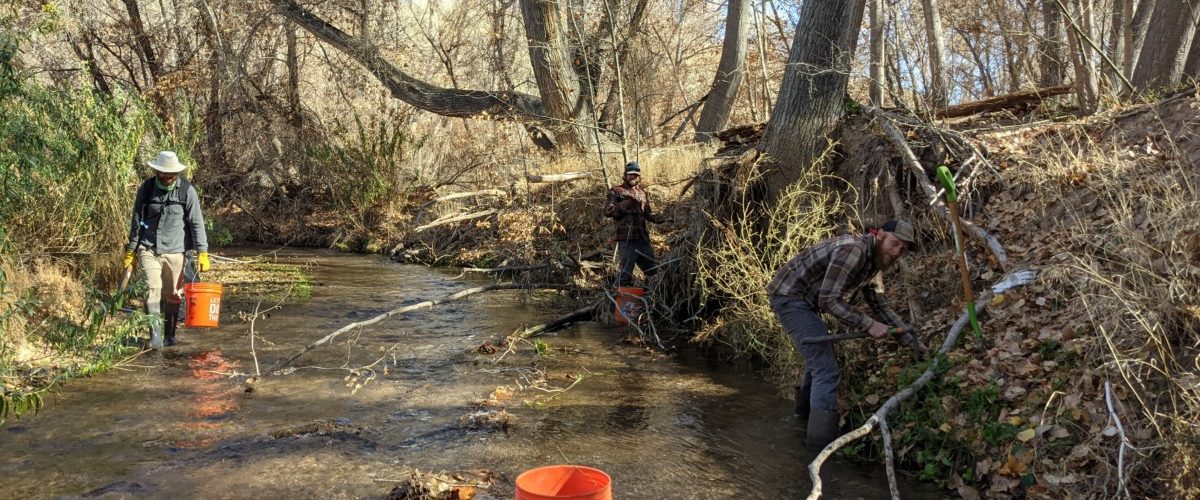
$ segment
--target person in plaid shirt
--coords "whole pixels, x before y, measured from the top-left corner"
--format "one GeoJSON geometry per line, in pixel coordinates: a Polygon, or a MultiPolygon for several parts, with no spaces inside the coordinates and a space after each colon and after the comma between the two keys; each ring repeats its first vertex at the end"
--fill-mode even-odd
{"type": "Polygon", "coordinates": [[[617,283],[618,287],[633,285],[633,273],[635,266],[640,267],[647,279],[657,273],[658,263],[655,258],[646,222],[662,223],[666,220],[652,210],[647,194],[641,185],[640,168],[638,162],[631,162],[625,165],[622,184],[615,186],[609,191],[603,213],[608,217],[614,219],[614,233],[613,238],[616,242],[620,268],[617,283]]]}
{"type": "Polygon", "coordinates": [[[865,235],[844,235],[824,240],[793,258],[779,269],[766,287],[772,309],[806,363],[801,386],[796,388],[797,406],[796,412],[802,423],[807,422],[807,447],[813,451],[821,450],[836,437],[838,429],[837,395],[840,373],[831,342],[801,344],[802,339],[829,335],[827,326],[820,317],[821,312],[829,313],[851,328],[866,331],[876,340],[901,331],[900,341],[913,346],[924,356],[929,350],[912,336],[912,332],[875,291],[872,281],[875,275],[887,270],[905,253],[915,247],[914,230],[908,221],[891,221],[865,235]],[[859,291],[880,321],[852,307],[847,299],[859,291]]]}

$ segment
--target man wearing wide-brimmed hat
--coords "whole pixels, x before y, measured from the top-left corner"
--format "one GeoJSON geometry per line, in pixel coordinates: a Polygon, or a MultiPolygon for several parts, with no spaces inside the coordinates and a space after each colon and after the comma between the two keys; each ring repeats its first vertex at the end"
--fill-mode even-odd
{"type": "Polygon", "coordinates": [[[152,316],[150,347],[158,350],[164,345],[173,345],[179,314],[185,251],[198,251],[197,265],[198,271],[207,271],[210,266],[205,226],[197,192],[181,174],[186,168],[173,151],[162,151],[146,164],[156,173],[144,181],[138,189],[132,212],[131,226],[123,264],[128,270],[135,261],[145,274],[148,286],[145,311],[152,316]]]}
{"type": "Polygon", "coordinates": [[[767,287],[771,307],[805,362],[801,386],[796,388],[797,412],[802,424],[807,423],[807,447],[813,451],[820,451],[838,435],[837,393],[840,372],[831,342],[803,343],[804,339],[829,336],[828,328],[820,316],[821,311],[830,314],[851,328],[865,331],[878,340],[893,335],[896,340],[913,347],[923,356],[929,351],[886,304],[873,286],[874,276],[890,268],[902,255],[916,247],[916,240],[912,225],[906,221],[891,221],[862,235],[844,235],[822,241],[793,258],[777,271],[767,287]],[[882,322],[853,308],[848,301],[859,291],[882,322]]]}

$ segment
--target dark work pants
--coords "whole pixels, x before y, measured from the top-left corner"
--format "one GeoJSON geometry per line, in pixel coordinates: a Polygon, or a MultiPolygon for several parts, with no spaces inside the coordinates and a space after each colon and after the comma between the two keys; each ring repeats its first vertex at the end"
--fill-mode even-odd
{"type": "Polygon", "coordinates": [[[647,278],[654,275],[657,271],[658,264],[654,256],[653,248],[647,239],[619,240],[617,249],[620,268],[618,286],[628,286],[633,284],[633,272],[635,265],[640,268],[647,278]]]}
{"type": "Polygon", "coordinates": [[[829,335],[828,330],[815,308],[806,300],[796,297],[780,295],[771,295],[770,300],[771,307],[795,346],[805,361],[804,373],[801,387],[811,386],[810,402],[813,409],[837,411],[837,392],[840,379],[840,372],[831,342],[808,344],[798,343],[801,339],[829,335]]]}

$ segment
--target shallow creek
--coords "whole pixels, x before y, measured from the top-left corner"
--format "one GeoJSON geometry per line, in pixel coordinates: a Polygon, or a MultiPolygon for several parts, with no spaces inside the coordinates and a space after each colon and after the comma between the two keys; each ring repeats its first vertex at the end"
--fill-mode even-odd
{"type": "MultiPolygon", "coordinates": [[[[599,468],[612,475],[615,498],[803,498],[810,488],[805,467],[813,455],[804,450],[791,405],[749,371],[712,365],[695,356],[670,356],[621,342],[623,331],[587,322],[542,338],[550,349],[540,356],[527,344],[508,354],[481,355],[474,349],[528,324],[544,322],[563,312],[518,291],[495,291],[402,316],[344,334],[331,346],[320,347],[299,359],[294,373],[259,380],[248,393],[246,384],[225,374],[255,372],[248,334],[251,325],[226,308],[219,330],[182,330],[180,345],[158,354],[146,354],[107,374],[67,383],[40,414],[0,426],[0,476],[8,498],[53,497],[382,498],[410,471],[491,471],[497,480],[475,498],[512,498],[515,476],[531,467],[573,462],[599,468]],[[510,419],[508,431],[469,425],[476,404],[501,387],[514,388],[536,382],[544,389],[572,387],[561,394],[536,389],[514,390],[505,407],[510,419]],[[347,386],[345,366],[364,366],[379,359],[376,378],[354,392],[347,386]],[[573,387],[574,373],[585,376],[573,387]]],[[[258,357],[263,369],[312,341],[350,323],[481,283],[452,271],[396,264],[382,257],[289,249],[278,255],[281,261],[314,262],[312,298],[285,306],[256,321],[258,357]]],[[[834,458],[824,469],[826,498],[887,498],[883,463],[860,464],[834,458]]],[[[937,489],[909,482],[900,484],[904,498],[941,498],[937,489]]]]}

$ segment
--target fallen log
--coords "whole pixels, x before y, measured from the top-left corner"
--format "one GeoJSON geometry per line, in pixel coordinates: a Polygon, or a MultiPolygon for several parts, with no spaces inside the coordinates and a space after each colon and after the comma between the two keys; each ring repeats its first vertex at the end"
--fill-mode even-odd
{"type": "Polygon", "coordinates": [[[543,284],[493,284],[467,289],[436,299],[426,301],[392,310],[367,320],[349,324],[307,345],[298,352],[285,360],[274,365],[267,373],[274,374],[288,366],[300,357],[317,347],[331,342],[340,335],[348,331],[381,322],[392,317],[424,308],[430,308],[436,305],[461,299],[473,295],[489,291],[517,289],[550,289],[567,290],[576,289],[574,285],[558,284],[543,284]]]}
{"type": "Polygon", "coordinates": [[[545,333],[549,333],[572,323],[594,319],[597,309],[604,302],[599,302],[584,307],[545,323],[523,329],[517,336],[523,339],[528,339],[545,333]]]}
{"type": "MultiPolygon", "coordinates": [[[[918,183],[933,202],[934,211],[949,223],[952,219],[944,202],[938,198],[936,189],[928,178],[928,174],[908,145],[902,132],[885,116],[871,108],[864,108],[873,114],[878,120],[886,135],[900,154],[905,164],[912,172],[918,183]]],[[[1006,268],[1008,261],[1007,254],[999,240],[968,220],[962,219],[961,223],[965,233],[977,239],[986,245],[997,259],[1002,268],[1006,268]]]]}
{"type": "Polygon", "coordinates": [[[489,209],[483,211],[472,213],[448,217],[442,218],[428,224],[421,225],[414,228],[413,232],[419,232],[434,227],[457,222],[476,219],[495,214],[499,211],[493,209],[489,209]]]}
{"type": "Polygon", "coordinates": [[[515,272],[537,270],[547,268],[551,266],[551,264],[539,264],[541,265],[519,266],[515,266],[492,268],[477,268],[473,267],[460,269],[462,273],[472,272],[479,273],[492,273],[515,272]]]}
{"type": "Polygon", "coordinates": [[[418,213],[413,222],[420,222],[426,209],[431,206],[437,203],[459,199],[478,196],[484,196],[507,197],[508,192],[498,189],[488,189],[476,191],[453,193],[429,200],[418,207],[418,213]]]}
{"type": "Polygon", "coordinates": [[[986,112],[1007,109],[1035,102],[1046,98],[1070,93],[1075,89],[1072,85],[1066,84],[1003,95],[991,98],[949,106],[934,113],[937,118],[952,118],[968,116],[986,112]]]}
{"type": "Polygon", "coordinates": [[[550,183],[567,182],[575,180],[591,178],[591,174],[588,172],[571,172],[572,173],[538,175],[532,174],[527,174],[526,177],[527,181],[531,183],[550,183]]]}

